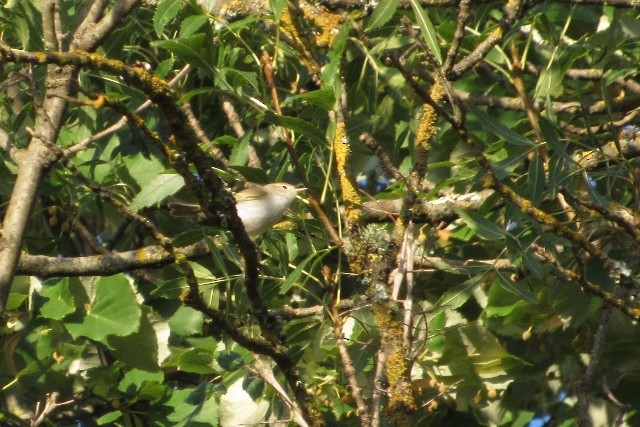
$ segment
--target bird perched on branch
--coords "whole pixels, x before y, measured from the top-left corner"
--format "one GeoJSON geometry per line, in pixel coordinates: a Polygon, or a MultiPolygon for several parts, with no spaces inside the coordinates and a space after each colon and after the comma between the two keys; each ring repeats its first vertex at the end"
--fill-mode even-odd
{"type": "MultiPolygon", "coordinates": [[[[299,192],[306,188],[297,188],[290,184],[284,183],[272,183],[265,185],[253,185],[235,194],[237,212],[249,236],[254,238],[270,228],[281,219],[299,192]]],[[[202,215],[202,210],[199,205],[169,203],[170,213],[175,216],[187,216],[202,215]]]]}

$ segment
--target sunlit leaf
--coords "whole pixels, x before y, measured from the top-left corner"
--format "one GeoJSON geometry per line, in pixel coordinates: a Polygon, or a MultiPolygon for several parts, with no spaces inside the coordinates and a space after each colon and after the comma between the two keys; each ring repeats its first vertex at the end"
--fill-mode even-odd
{"type": "Polygon", "coordinates": [[[416,19],[421,31],[421,35],[425,41],[427,46],[436,60],[438,64],[442,64],[442,56],[436,31],[427,13],[417,0],[411,0],[411,5],[414,11],[416,19]]]}
{"type": "Polygon", "coordinates": [[[555,62],[542,71],[538,80],[534,95],[536,99],[546,99],[547,97],[554,99],[562,95],[564,88],[563,78],[564,74],[560,66],[555,62]]]}
{"type": "Polygon", "coordinates": [[[545,176],[544,163],[539,153],[536,151],[530,161],[527,178],[528,182],[528,187],[531,201],[537,206],[541,203],[544,196],[544,192],[546,181],[545,176]]]}
{"type": "Polygon", "coordinates": [[[195,15],[184,19],[181,25],[180,38],[190,36],[203,26],[207,21],[208,23],[208,18],[204,15],[195,15]]]}
{"type": "Polygon", "coordinates": [[[299,118],[294,117],[277,115],[269,111],[265,111],[264,119],[270,123],[277,125],[298,133],[312,140],[313,142],[323,144],[325,143],[325,138],[321,131],[315,126],[309,122],[299,118]]]}
{"type": "Polygon", "coordinates": [[[75,304],[73,294],[70,289],[69,281],[74,279],[64,278],[54,283],[44,287],[41,295],[49,299],[40,309],[43,317],[59,320],[63,318],[67,315],[75,311],[75,304]]]}
{"type": "Polygon", "coordinates": [[[287,2],[286,0],[269,0],[270,7],[276,20],[280,20],[281,18],[282,12],[287,2]]]}
{"type": "Polygon", "coordinates": [[[535,144],[520,134],[513,131],[505,126],[493,117],[492,117],[481,109],[477,108],[470,104],[466,105],[466,106],[478,119],[483,126],[489,131],[495,135],[503,139],[510,144],[524,146],[532,146],[535,144]]]}
{"type": "Polygon", "coordinates": [[[75,336],[83,336],[98,341],[103,341],[108,335],[125,336],[139,330],[141,311],[129,282],[123,274],[109,277],[103,277],[98,280],[95,286],[95,294],[88,305],[83,310],[86,314],[76,317],[71,316],[65,321],[65,325],[71,334],[75,336]]]}
{"type": "Polygon", "coordinates": [[[130,206],[132,210],[136,211],[142,208],[154,205],[162,201],[169,196],[174,194],[185,185],[183,177],[177,174],[161,174],[155,178],[136,195],[130,206]]]}
{"type": "Polygon", "coordinates": [[[171,40],[165,40],[154,42],[153,45],[167,50],[177,56],[180,60],[205,70],[211,70],[211,65],[209,60],[206,56],[205,43],[207,43],[206,34],[201,33],[197,33],[190,36],[171,40]]]}
{"type": "Polygon", "coordinates": [[[519,297],[523,300],[528,302],[532,304],[538,304],[538,300],[534,293],[530,290],[526,288],[520,283],[515,283],[510,280],[504,276],[500,271],[496,271],[496,276],[504,289],[510,292],[519,297]]]}
{"type": "Polygon", "coordinates": [[[399,4],[399,0],[385,0],[379,2],[376,7],[368,23],[367,28],[368,31],[375,29],[380,27],[389,21],[395,13],[397,9],[399,4]]]}
{"type": "Polygon", "coordinates": [[[457,214],[463,219],[467,226],[474,230],[481,237],[488,240],[494,240],[504,238],[506,233],[504,229],[475,212],[469,210],[454,208],[457,214]]]}
{"type": "Polygon", "coordinates": [[[479,274],[466,281],[451,288],[441,297],[436,305],[440,307],[442,306],[446,306],[452,309],[455,309],[461,306],[469,300],[473,295],[474,290],[485,278],[484,274],[479,274]]]}
{"type": "Polygon", "coordinates": [[[164,29],[168,22],[175,18],[180,9],[180,0],[163,0],[158,3],[153,16],[154,28],[158,36],[162,36],[164,29]]]}
{"type": "Polygon", "coordinates": [[[147,371],[153,371],[159,369],[159,360],[158,353],[159,351],[158,338],[145,312],[140,319],[140,327],[134,333],[123,336],[112,335],[107,338],[107,342],[113,353],[117,358],[129,366],[147,371]]]}
{"type": "Polygon", "coordinates": [[[310,104],[320,107],[324,110],[329,111],[333,110],[335,106],[336,99],[334,95],[333,90],[329,89],[320,89],[318,90],[312,91],[297,95],[290,96],[284,100],[283,105],[284,106],[291,104],[296,101],[301,100],[307,101],[310,104]]]}

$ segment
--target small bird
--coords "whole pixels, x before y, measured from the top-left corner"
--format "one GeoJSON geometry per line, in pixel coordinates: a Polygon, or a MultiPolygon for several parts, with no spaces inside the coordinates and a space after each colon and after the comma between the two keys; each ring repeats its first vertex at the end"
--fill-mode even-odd
{"type": "MultiPolygon", "coordinates": [[[[249,236],[254,238],[270,228],[281,219],[299,192],[306,188],[297,188],[290,184],[284,183],[272,183],[264,185],[253,185],[235,194],[237,212],[249,236]]],[[[170,213],[175,216],[188,216],[197,215],[202,213],[200,206],[169,203],[170,213]]]]}

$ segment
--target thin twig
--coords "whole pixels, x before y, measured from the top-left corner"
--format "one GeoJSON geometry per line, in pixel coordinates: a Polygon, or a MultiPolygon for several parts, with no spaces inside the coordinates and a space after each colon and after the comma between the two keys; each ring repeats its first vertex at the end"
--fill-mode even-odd
{"type": "Polygon", "coordinates": [[[344,374],[349,384],[350,393],[356,404],[360,425],[366,427],[371,426],[371,417],[361,391],[361,387],[357,378],[357,372],[354,366],[345,344],[343,329],[343,318],[338,309],[338,294],[335,282],[333,280],[328,287],[329,300],[328,304],[333,326],[333,330],[344,374]]]}
{"type": "Polygon", "coordinates": [[[469,8],[470,0],[460,0],[458,7],[458,13],[457,24],[455,32],[449,48],[442,68],[445,73],[450,71],[457,56],[464,34],[465,27],[469,17],[469,8]]]}
{"type": "Polygon", "coordinates": [[[405,240],[407,240],[405,257],[406,271],[405,277],[406,289],[406,295],[404,301],[404,340],[405,354],[408,355],[412,354],[413,332],[413,306],[414,272],[414,260],[415,248],[414,227],[413,222],[408,224],[405,234],[405,240]]]}
{"type": "Polygon", "coordinates": [[[73,399],[63,402],[58,402],[58,398],[60,397],[60,392],[55,391],[47,395],[44,407],[40,411],[40,402],[37,402],[35,412],[35,418],[31,420],[30,427],[37,427],[43,424],[48,416],[58,407],[74,403],[73,399]]]}
{"type": "Polygon", "coordinates": [[[593,338],[593,345],[590,354],[590,361],[582,377],[575,386],[578,403],[577,402],[578,412],[578,425],[581,427],[588,427],[592,425],[589,413],[590,404],[589,406],[588,394],[595,376],[597,368],[600,363],[604,347],[606,332],[610,322],[613,307],[607,304],[602,309],[600,323],[596,332],[593,338]]]}
{"type": "MultiPolygon", "coordinates": [[[[219,96],[222,102],[222,108],[230,125],[234,131],[238,139],[242,139],[246,133],[244,129],[240,118],[235,108],[227,95],[223,94],[219,96]]],[[[247,148],[248,166],[255,168],[262,168],[262,164],[254,146],[250,143],[247,148]]]]}
{"type": "Polygon", "coordinates": [[[395,178],[399,180],[404,178],[400,171],[394,166],[389,156],[384,150],[378,143],[376,139],[368,132],[365,132],[360,135],[359,140],[377,156],[380,162],[380,166],[388,173],[395,178]]]}
{"type": "Polygon", "coordinates": [[[189,125],[194,131],[197,138],[208,147],[215,160],[225,169],[228,167],[228,160],[222,151],[209,140],[201,126],[198,120],[195,116],[189,102],[186,102],[180,105],[188,120],[189,125]]]}
{"type": "Polygon", "coordinates": [[[500,42],[501,42],[506,34],[511,28],[522,12],[524,0],[513,0],[505,4],[504,9],[504,16],[499,25],[499,29],[490,32],[486,39],[479,43],[472,52],[453,66],[447,73],[447,80],[452,81],[456,80],[478,63],[483,60],[490,51],[500,42]]]}
{"type": "Polygon", "coordinates": [[[373,381],[372,402],[372,406],[371,410],[372,414],[372,421],[371,423],[372,427],[379,427],[381,422],[381,414],[383,397],[387,395],[387,387],[384,381],[385,370],[387,358],[387,354],[382,346],[377,353],[376,367],[373,381]]]}
{"type": "Polygon", "coordinates": [[[629,404],[625,404],[619,401],[615,396],[609,387],[607,377],[603,375],[602,380],[602,391],[605,397],[619,409],[619,414],[613,427],[621,427],[624,423],[624,419],[626,415],[633,407],[629,404]]]}
{"type": "Polygon", "coordinates": [[[254,362],[253,366],[249,365],[245,365],[245,370],[261,378],[265,383],[269,384],[282,399],[289,408],[292,419],[295,423],[301,427],[308,427],[309,425],[304,418],[297,402],[289,396],[282,386],[275,377],[272,367],[267,362],[262,359],[260,355],[254,354],[254,362]]]}

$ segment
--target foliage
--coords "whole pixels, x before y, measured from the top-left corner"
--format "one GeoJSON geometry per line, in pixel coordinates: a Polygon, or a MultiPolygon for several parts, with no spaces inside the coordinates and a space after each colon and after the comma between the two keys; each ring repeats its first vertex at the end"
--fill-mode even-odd
{"type": "Polygon", "coordinates": [[[98,55],[71,50],[68,55],[27,55],[50,49],[50,7],[59,3],[58,46],[65,52],[76,27],[92,12],[84,2],[65,0],[58,2],[7,1],[1,10],[0,177],[1,247],[9,251],[14,234],[7,224],[22,195],[16,189],[38,145],[55,157],[41,172],[30,212],[23,213],[26,230],[14,248],[22,251],[4,308],[2,379],[4,406],[0,413],[2,425],[27,425],[31,421],[53,425],[257,425],[262,421],[310,425],[527,425],[534,420],[553,420],[553,425],[638,423],[637,303],[640,236],[637,156],[640,152],[638,61],[640,54],[638,12],[631,3],[577,2],[460,2],[382,1],[370,10],[349,1],[328,1],[326,6],[295,2],[218,2],[212,10],[188,1],[168,0],[138,4],[93,49],[98,55]],[[202,188],[219,177],[235,190],[243,181],[304,183],[310,200],[296,200],[286,221],[252,242],[235,227],[223,187],[202,188]],[[208,223],[169,215],[169,201],[197,201],[209,209],[208,223]],[[67,95],[50,96],[57,66],[78,67],[67,95]],[[55,104],[63,114],[57,129],[53,113],[42,106],[55,104]],[[99,135],[126,115],[129,124],[99,135]],[[43,131],[51,120],[55,131],[48,145],[43,131]]]}

